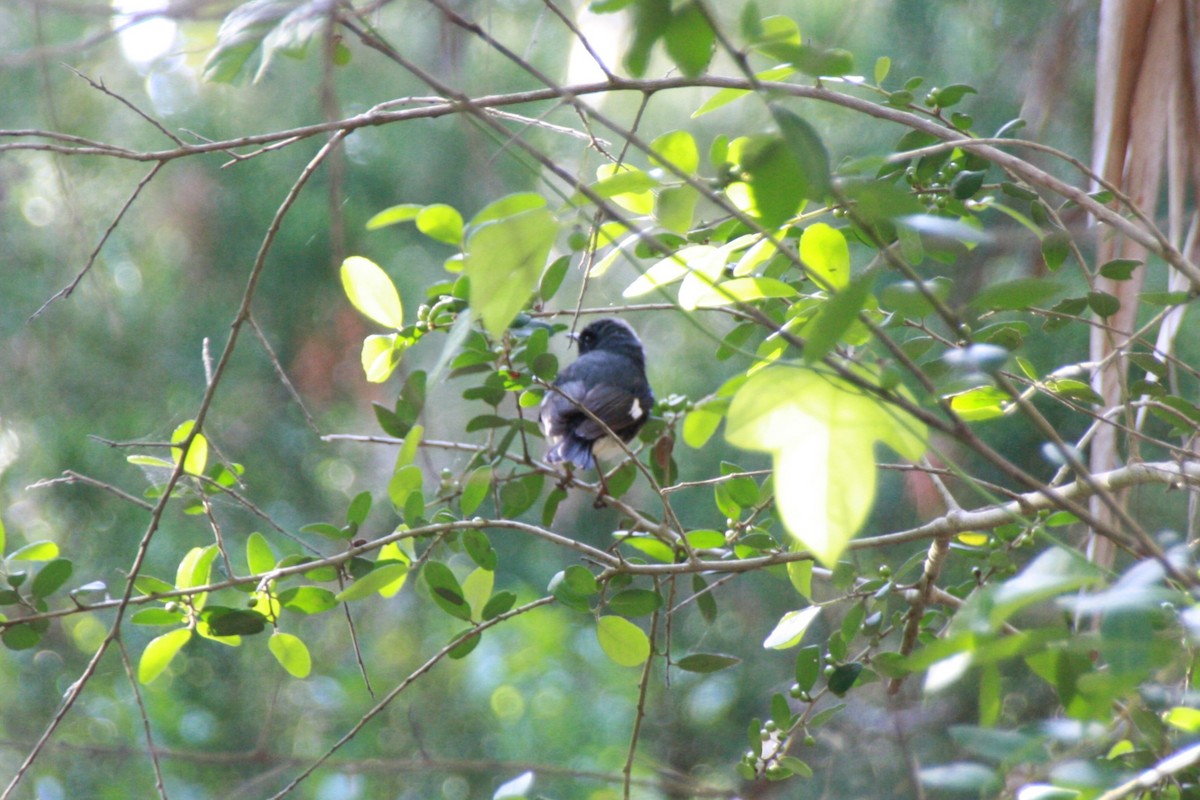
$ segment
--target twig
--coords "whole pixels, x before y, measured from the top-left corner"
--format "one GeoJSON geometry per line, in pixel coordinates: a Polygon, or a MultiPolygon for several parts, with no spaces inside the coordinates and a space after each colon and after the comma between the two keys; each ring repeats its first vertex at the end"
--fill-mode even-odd
{"type": "Polygon", "coordinates": [[[450,652],[473,636],[478,635],[501,622],[523,614],[555,601],[551,595],[530,602],[485,621],[478,623],[446,644],[384,696],[380,701],[361,717],[359,721],[336,742],[281,790],[272,796],[271,800],[278,800],[291,792],[343,746],[357,735],[373,718],[386,709],[388,705],[414,682],[429,671],[447,656],[450,652]]]}
{"type": "Polygon", "coordinates": [[[153,165],[149,172],[141,179],[131,194],[119,210],[102,235],[99,241],[90,254],[84,266],[71,282],[48,299],[29,317],[29,322],[37,319],[52,303],[61,298],[65,299],[71,295],[94,265],[100,252],[111,235],[116,229],[129,209],[145,187],[156,175],[166,162],[160,162],[153,165]]]}

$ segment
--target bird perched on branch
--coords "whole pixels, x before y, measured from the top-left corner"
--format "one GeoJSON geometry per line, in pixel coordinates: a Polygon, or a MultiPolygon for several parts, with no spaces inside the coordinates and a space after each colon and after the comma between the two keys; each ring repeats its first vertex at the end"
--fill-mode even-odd
{"type": "Polygon", "coordinates": [[[545,395],[540,412],[540,423],[549,446],[546,455],[548,463],[569,462],[583,469],[594,468],[597,456],[604,458],[614,457],[625,452],[614,436],[622,442],[630,442],[649,417],[655,399],[645,374],[645,353],[640,339],[628,324],[619,319],[604,318],[587,325],[579,334],[571,336],[578,342],[579,356],[575,362],[561,371],[551,390],[545,395]]]}

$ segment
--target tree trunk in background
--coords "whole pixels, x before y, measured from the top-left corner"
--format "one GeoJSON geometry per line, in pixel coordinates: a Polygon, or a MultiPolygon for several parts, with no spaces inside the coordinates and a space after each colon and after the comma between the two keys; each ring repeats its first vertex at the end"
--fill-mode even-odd
{"type": "MultiPolygon", "coordinates": [[[[1103,0],[1101,4],[1094,122],[1093,170],[1152,218],[1156,213],[1166,166],[1169,232],[1172,243],[1194,260],[1196,216],[1185,224],[1185,206],[1190,183],[1194,198],[1200,164],[1200,130],[1196,110],[1197,23],[1200,13],[1198,0],[1103,0]],[[1186,226],[1194,231],[1184,244],[1186,226]]],[[[1139,296],[1146,269],[1138,269],[1131,280],[1115,281],[1097,276],[1093,289],[1115,295],[1122,305],[1117,313],[1091,330],[1091,360],[1104,365],[1094,373],[1095,388],[1103,399],[1103,412],[1114,413],[1128,395],[1127,363],[1123,355],[1135,330],[1139,296]]],[[[1094,472],[1109,470],[1137,453],[1122,453],[1116,426],[1101,424],[1091,442],[1089,467],[1094,472]]],[[[1115,258],[1146,259],[1145,248],[1100,229],[1096,266],[1115,258]]],[[[1112,543],[1092,533],[1088,555],[1101,566],[1111,567],[1114,555],[1112,543]]],[[[1160,359],[1171,352],[1182,309],[1175,310],[1170,324],[1163,325],[1156,346],[1160,359]]],[[[1111,512],[1095,497],[1090,511],[1103,521],[1115,523],[1111,512]]],[[[1186,281],[1172,271],[1170,289],[1186,288],[1186,281]]],[[[1140,420],[1128,418],[1115,421],[1135,426],[1140,420]]]]}

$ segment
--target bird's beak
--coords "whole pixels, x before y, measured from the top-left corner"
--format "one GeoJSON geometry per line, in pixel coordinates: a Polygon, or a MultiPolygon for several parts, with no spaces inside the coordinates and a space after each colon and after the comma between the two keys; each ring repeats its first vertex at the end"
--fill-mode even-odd
{"type": "Polygon", "coordinates": [[[578,345],[580,333],[575,331],[571,331],[567,333],[568,338],[573,344],[578,345]]]}

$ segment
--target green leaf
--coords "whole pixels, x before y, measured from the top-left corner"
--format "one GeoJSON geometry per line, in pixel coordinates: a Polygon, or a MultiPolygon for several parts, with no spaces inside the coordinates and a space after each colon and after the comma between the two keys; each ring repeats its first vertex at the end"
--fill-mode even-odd
{"type": "Polygon", "coordinates": [[[736,140],[731,147],[731,152],[737,144],[737,159],[747,176],[747,183],[753,203],[751,211],[759,217],[764,227],[771,228],[778,227],[796,215],[804,199],[811,193],[804,167],[797,159],[788,143],[780,136],[758,135],[736,140]]]}
{"type": "Polygon", "coordinates": [[[806,599],[811,601],[812,597],[811,585],[814,562],[809,560],[787,562],[787,571],[790,582],[799,594],[806,599]]]}
{"type": "Polygon", "coordinates": [[[515,518],[530,508],[538,500],[544,481],[544,476],[539,473],[532,473],[521,478],[505,482],[500,490],[501,510],[501,515],[506,518],[515,518]]]}
{"type": "Polygon", "coordinates": [[[423,576],[430,589],[432,598],[437,605],[449,614],[460,619],[467,621],[471,621],[471,609],[464,596],[463,589],[449,567],[439,562],[430,561],[423,568],[423,576]]]}
{"type": "Polygon", "coordinates": [[[487,496],[491,487],[492,475],[492,468],[486,465],[473,470],[463,484],[460,500],[460,507],[464,516],[472,515],[487,496]]]}
{"type": "Polygon", "coordinates": [[[161,579],[142,573],[135,580],[135,588],[144,595],[160,594],[173,591],[176,587],[161,579]]]}
{"type": "Polygon", "coordinates": [[[2,517],[0,518],[0,557],[2,557],[6,547],[6,532],[2,517]]]}
{"type": "Polygon", "coordinates": [[[279,631],[275,631],[268,640],[268,647],[280,665],[292,676],[301,679],[305,678],[310,674],[312,665],[309,650],[301,639],[291,634],[279,631]]]}
{"type": "Polygon", "coordinates": [[[1102,291],[1093,291],[1088,293],[1087,298],[1088,305],[1098,316],[1106,318],[1116,314],[1120,309],[1121,305],[1119,299],[1112,294],[1102,291]]]}
{"type": "MultiPolygon", "coordinates": [[[[232,637],[242,635],[251,635],[259,633],[266,629],[267,618],[261,613],[248,609],[213,606],[205,610],[202,616],[202,620],[207,626],[207,635],[211,637],[232,637]]],[[[201,628],[201,634],[206,632],[201,628]]]]}
{"type": "Polygon", "coordinates": [[[957,104],[968,94],[978,94],[978,92],[974,87],[963,84],[953,84],[933,91],[935,98],[935,106],[939,108],[946,108],[957,104]]]}
{"type": "Polygon", "coordinates": [[[992,386],[982,386],[950,396],[950,406],[964,421],[981,421],[998,417],[1004,415],[1012,400],[1011,396],[1007,393],[992,386]]]}
{"type": "Polygon", "coordinates": [[[419,204],[402,204],[387,208],[377,213],[370,218],[365,226],[367,230],[374,230],[384,227],[414,220],[425,207],[419,204]]]}
{"type": "Polygon", "coordinates": [[[877,273],[871,270],[860,275],[822,304],[812,324],[808,329],[803,356],[806,363],[813,364],[822,360],[847,333],[868,301],[877,273]]]}
{"type": "Polygon", "coordinates": [[[684,235],[691,229],[696,207],[701,197],[697,190],[687,185],[662,189],[655,198],[654,217],[665,229],[684,235]]]}
{"type": "MultiPolygon", "coordinates": [[[[724,106],[750,93],[750,90],[728,88],[719,90],[706,101],[691,115],[695,118],[724,106]]],[[[769,69],[756,74],[756,78],[761,81],[779,81],[796,72],[796,68],[789,64],[769,69]]],[[[723,158],[714,162],[718,164],[724,160],[723,158]]]]}
{"type": "Polygon", "coordinates": [[[35,598],[42,598],[47,597],[59,589],[71,576],[73,572],[73,566],[71,561],[65,558],[57,558],[44,565],[32,581],[30,591],[35,598]]]}
{"type": "Polygon", "coordinates": [[[433,239],[456,247],[461,245],[464,228],[463,219],[460,213],[453,207],[443,204],[432,204],[421,209],[415,219],[417,229],[422,233],[433,239]]]}
{"type": "Polygon", "coordinates": [[[850,284],[850,258],[848,244],[843,233],[825,223],[815,223],[804,229],[799,241],[799,255],[806,268],[821,288],[839,290],[850,284]]]}
{"type": "Polygon", "coordinates": [[[827,685],[831,692],[841,698],[856,682],[863,669],[863,664],[859,662],[850,662],[850,663],[838,665],[827,680],[827,685]]]}
{"type": "Polygon", "coordinates": [[[146,608],[138,611],[130,617],[130,623],[149,626],[179,626],[186,620],[184,614],[179,611],[169,611],[164,608],[146,608]]]}
{"type": "Polygon", "coordinates": [[[680,298],[680,306],[688,311],[700,308],[713,308],[751,302],[767,298],[791,297],[797,294],[796,289],[784,282],[773,278],[753,277],[743,277],[724,281],[712,286],[700,285],[697,290],[686,294],[681,287],[680,298]]]}
{"type": "Polygon", "coordinates": [[[408,499],[412,494],[422,492],[424,474],[420,466],[412,463],[395,471],[388,485],[389,499],[396,510],[403,510],[408,499]]]}
{"type": "Polygon", "coordinates": [[[704,72],[712,58],[716,39],[706,15],[695,2],[691,2],[684,5],[674,13],[663,34],[664,44],[668,54],[686,77],[696,77],[704,72]]]}
{"type": "Polygon", "coordinates": [[[512,608],[516,600],[516,595],[510,591],[501,591],[493,595],[487,602],[480,613],[480,620],[489,620],[507,612],[512,608]]]}
{"type": "Polygon", "coordinates": [[[480,567],[469,573],[462,583],[462,595],[471,613],[477,618],[481,618],[482,611],[491,596],[494,583],[494,571],[480,567]]]}
{"type": "Polygon", "coordinates": [[[177,569],[175,588],[180,589],[189,589],[210,583],[211,567],[218,553],[217,545],[210,545],[204,548],[192,548],[181,561],[177,569]]]}
{"type": "Polygon", "coordinates": [[[891,59],[886,56],[881,56],[875,61],[873,76],[876,85],[881,85],[890,71],[891,65],[891,59]]]}
{"type": "Polygon", "coordinates": [[[651,650],[650,641],[644,632],[636,625],[621,617],[615,616],[602,616],[597,621],[597,638],[604,653],[615,663],[621,666],[639,666],[649,658],[651,650]]]}
{"type": "Polygon", "coordinates": [[[58,545],[51,541],[43,540],[28,544],[15,550],[7,559],[11,561],[47,561],[57,558],[59,554],[58,545]]]}
{"type": "Polygon", "coordinates": [[[1192,295],[1186,291],[1175,291],[1173,292],[1146,292],[1139,295],[1140,300],[1148,304],[1163,306],[1169,306],[1185,304],[1192,300],[1192,295]]]}
{"type": "Polygon", "coordinates": [[[854,71],[853,54],[846,50],[835,48],[825,48],[808,44],[780,45],[771,48],[771,54],[782,60],[786,60],[803,73],[814,77],[846,75],[854,71]]]}
{"type": "Polygon", "coordinates": [[[1052,272],[1057,271],[1070,253],[1070,237],[1065,231],[1053,231],[1041,240],[1041,251],[1048,270],[1052,272]]]}
{"type": "Polygon", "coordinates": [[[1100,569],[1089,563],[1080,555],[1055,546],[1044,552],[1036,558],[1017,575],[995,588],[990,597],[989,622],[996,628],[1023,608],[1063,594],[1096,585],[1104,581],[1100,569]]]}
{"type": "Polygon", "coordinates": [[[690,410],[684,418],[682,429],[682,436],[685,443],[696,450],[702,448],[716,431],[725,415],[724,413],[728,402],[722,401],[718,403],[707,403],[703,405],[699,405],[690,410]]]}
{"type": "Polygon", "coordinates": [[[351,602],[368,597],[387,588],[395,581],[406,576],[408,571],[408,565],[404,563],[395,561],[379,565],[344,589],[333,598],[338,602],[351,602]]]}
{"type": "Polygon", "coordinates": [[[293,4],[279,0],[253,0],[237,6],[226,16],[217,32],[217,43],[203,64],[203,76],[206,81],[221,83],[230,83],[239,75],[249,59],[260,49],[266,36],[293,10],[293,4]]]}
{"type": "Polygon", "coordinates": [[[570,256],[562,256],[554,261],[546,268],[541,277],[538,288],[538,294],[543,301],[548,301],[556,294],[567,274],[571,261],[570,256]]]}
{"type": "Polygon", "coordinates": [[[875,496],[874,442],[881,441],[903,457],[915,461],[924,453],[927,435],[924,425],[900,410],[834,376],[821,371],[776,365],[759,371],[743,384],[730,405],[725,438],[737,448],[772,453],[775,485],[789,488],[777,495],[780,516],[788,531],[826,565],[833,566],[849,541],[865,521],[875,496]]]}
{"type": "Polygon", "coordinates": [[[470,232],[466,242],[465,271],[470,280],[470,304],[480,316],[488,333],[499,339],[512,320],[525,306],[537,286],[551,248],[558,234],[558,224],[553,214],[546,208],[540,207],[523,211],[511,216],[489,221],[470,232]]]}
{"type": "Polygon", "coordinates": [[[192,637],[192,631],[186,628],[182,628],[162,635],[149,642],[139,659],[138,678],[140,683],[147,684],[156,679],[166,668],[179,651],[192,637]]]}
{"type": "Polygon", "coordinates": [[[390,277],[375,263],[363,257],[353,256],[345,259],[340,269],[341,282],[346,295],[354,307],[370,319],[381,325],[398,330],[403,327],[403,310],[398,293],[390,277]]]}
{"type": "Polygon", "coordinates": [[[395,333],[385,335],[370,335],[364,338],[360,358],[365,377],[370,383],[383,383],[389,378],[399,364],[408,346],[406,340],[395,333]]]}
{"type": "Polygon", "coordinates": [[[365,491],[356,495],[351,502],[348,508],[346,518],[348,524],[358,526],[362,525],[369,514],[372,504],[372,497],[369,492],[365,491]]]}
{"type": "Polygon", "coordinates": [[[705,674],[723,670],[741,663],[741,659],[734,656],[711,653],[694,653],[683,657],[674,663],[675,666],[689,672],[705,674]]]}
{"type": "Polygon", "coordinates": [[[462,540],[467,553],[478,566],[488,571],[494,571],[497,565],[498,557],[487,536],[483,531],[476,528],[467,528],[462,533],[462,540]]]}
{"type": "Polygon", "coordinates": [[[338,602],[333,592],[322,587],[308,586],[299,586],[286,589],[279,593],[279,602],[283,608],[305,614],[315,614],[322,613],[336,606],[338,602]]]}
{"type": "Polygon", "coordinates": [[[645,295],[681,279],[693,272],[716,276],[720,274],[724,267],[726,255],[721,249],[708,245],[695,245],[682,248],[672,255],[657,261],[623,291],[622,297],[633,298],[645,295]]]}
{"type": "Polygon", "coordinates": [[[663,166],[668,165],[685,174],[694,174],[699,166],[699,151],[694,138],[687,130],[676,130],[664,134],[654,139],[650,146],[650,162],[663,166]]]}
{"type": "Polygon", "coordinates": [[[259,532],[255,531],[248,536],[246,548],[248,569],[251,574],[262,574],[268,572],[275,568],[276,560],[272,549],[266,538],[259,532]]]}
{"type": "MultiPolygon", "coordinates": [[[[195,475],[202,475],[206,466],[208,450],[207,441],[202,434],[196,433],[187,449],[186,458],[182,447],[171,447],[172,460],[176,466],[183,460],[183,468],[185,473],[195,475]]],[[[194,421],[190,420],[179,425],[174,431],[171,438],[172,444],[182,444],[191,436],[194,426],[194,421]]]]}
{"type": "Polygon", "coordinates": [[[802,691],[808,692],[813,688],[820,673],[821,645],[809,645],[798,650],[795,665],[795,671],[796,681],[802,691]]]}
{"type": "Polygon", "coordinates": [[[6,628],[0,636],[0,640],[6,648],[16,651],[30,649],[36,646],[41,641],[42,635],[32,624],[19,624],[6,628]]]}
{"type": "Polygon", "coordinates": [[[884,287],[880,293],[880,302],[886,308],[909,318],[920,318],[932,312],[933,305],[926,294],[944,302],[949,296],[953,283],[948,279],[940,276],[920,284],[913,281],[901,281],[884,287]]]}
{"type": "MultiPolygon", "coordinates": [[[[633,77],[641,77],[648,67],[652,47],[665,32],[672,20],[671,5],[670,0],[638,0],[635,6],[635,20],[633,26],[633,39],[626,52],[623,62],[626,68],[633,77]]],[[[621,7],[627,0],[610,0],[600,4],[606,8],[612,6],[621,7]]]]}
{"type": "Polygon", "coordinates": [[[1143,261],[1132,259],[1114,259],[1103,264],[1099,270],[1100,275],[1111,280],[1122,281],[1130,279],[1135,269],[1143,264],[1143,261]]]}
{"type": "Polygon", "coordinates": [[[1024,278],[992,285],[984,288],[969,302],[970,307],[978,311],[993,310],[1020,310],[1036,305],[1041,305],[1059,293],[1063,288],[1061,284],[1038,278],[1024,278]]]}
{"type": "Polygon", "coordinates": [[[306,533],[313,533],[334,540],[344,540],[350,538],[353,534],[349,529],[341,528],[328,523],[311,523],[301,527],[300,531],[306,533]]]}
{"type": "Polygon", "coordinates": [[[798,645],[811,624],[821,611],[821,606],[808,606],[806,608],[786,613],[779,621],[763,643],[763,648],[778,649],[786,649],[798,645]]]}
{"type": "MultiPolygon", "coordinates": [[[[807,121],[788,109],[776,103],[771,103],[769,107],[784,140],[804,177],[807,198],[818,201],[824,200],[830,189],[831,181],[829,155],[817,132],[807,121]]],[[[836,74],[831,71],[823,74],[836,74]]]]}
{"type": "Polygon", "coordinates": [[[628,589],[617,593],[609,599],[607,604],[610,611],[624,617],[635,617],[650,614],[662,607],[663,603],[663,598],[658,592],[645,589],[628,589]]]}

